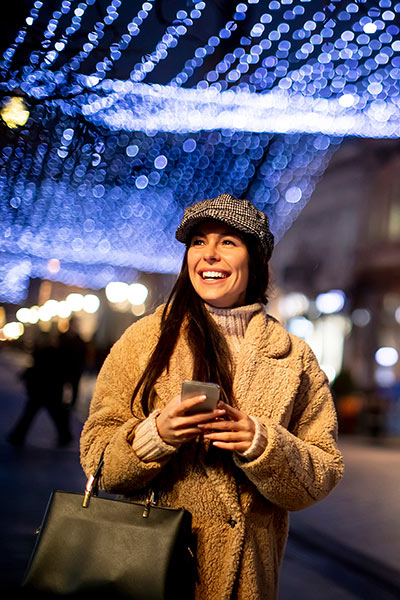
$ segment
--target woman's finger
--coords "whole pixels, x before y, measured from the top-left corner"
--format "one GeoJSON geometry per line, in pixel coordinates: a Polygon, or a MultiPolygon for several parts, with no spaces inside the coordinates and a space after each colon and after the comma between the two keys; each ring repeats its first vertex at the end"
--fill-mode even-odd
{"type": "Polygon", "coordinates": [[[202,424],[203,423],[199,423],[198,426],[201,430],[205,432],[214,431],[238,431],[245,430],[244,424],[241,422],[220,420],[218,421],[214,421],[202,424]]]}
{"type": "Polygon", "coordinates": [[[250,432],[242,431],[219,431],[217,432],[211,432],[204,434],[204,438],[212,440],[229,441],[241,441],[250,440],[252,437],[250,432]]]}
{"type": "MultiPolygon", "coordinates": [[[[202,394],[200,395],[194,396],[180,401],[174,405],[174,410],[175,414],[181,416],[185,416],[187,411],[191,409],[196,409],[196,406],[201,404],[207,399],[206,395],[202,394]]],[[[222,407],[217,407],[214,411],[210,410],[203,412],[192,412],[190,416],[194,416],[199,417],[200,421],[205,421],[204,414],[209,416],[216,411],[218,411],[218,415],[225,414],[226,410],[222,407]]]]}
{"type": "Polygon", "coordinates": [[[233,420],[239,420],[245,416],[245,413],[244,413],[238,409],[233,407],[232,406],[221,401],[219,401],[218,404],[218,408],[224,409],[225,410],[228,417],[233,420]]]}
{"type": "Polygon", "coordinates": [[[186,416],[185,411],[189,408],[191,408],[204,401],[205,395],[199,395],[192,398],[182,401],[180,396],[176,396],[162,411],[158,417],[156,422],[159,435],[165,442],[173,445],[180,444],[191,439],[197,435],[201,434],[202,430],[198,428],[199,424],[205,424],[215,419],[220,419],[226,415],[225,409],[218,408],[213,411],[186,416]]]}
{"type": "Polygon", "coordinates": [[[247,416],[238,421],[226,420],[216,420],[208,423],[202,424],[201,423],[197,426],[204,432],[215,431],[237,431],[254,432],[254,425],[252,421],[247,416]]]}
{"type": "Polygon", "coordinates": [[[191,416],[181,416],[173,417],[171,420],[173,423],[174,428],[180,429],[185,428],[190,426],[197,427],[201,426],[206,428],[208,424],[212,423],[216,419],[220,419],[225,416],[225,411],[217,410],[210,412],[205,413],[201,413],[191,416]]]}
{"type": "Polygon", "coordinates": [[[216,447],[220,449],[229,451],[242,453],[246,451],[250,446],[249,442],[231,442],[213,441],[212,444],[216,447]]]}
{"type": "Polygon", "coordinates": [[[177,430],[174,433],[174,437],[177,443],[182,443],[190,440],[199,435],[199,430],[196,428],[189,428],[185,429],[177,430]]]}

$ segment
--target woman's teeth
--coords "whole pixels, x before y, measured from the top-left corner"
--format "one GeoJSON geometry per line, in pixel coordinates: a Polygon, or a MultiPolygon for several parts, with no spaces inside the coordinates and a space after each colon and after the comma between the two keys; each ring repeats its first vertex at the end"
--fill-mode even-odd
{"type": "Polygon", "coordinates": [[[211,271],[207,271],[209,272],[203,272],[202,274],[202,278],[205,279],[222,279],[227,277],[227,274],[219,272],[211,271]]]}

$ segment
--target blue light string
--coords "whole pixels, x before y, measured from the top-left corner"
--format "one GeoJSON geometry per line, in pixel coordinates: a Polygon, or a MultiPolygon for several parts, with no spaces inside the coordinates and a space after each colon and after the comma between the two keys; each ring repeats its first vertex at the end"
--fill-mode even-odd
{"type": "MultiPolygon", "coordinates": [[[[321,91],[314,88],[313,79],[320,80],[324,74],[324,67],[316,63],[313,65],[303,65],[297,69],[293,69],[287,72],[277,85],[283,89],[291,89],[296,92],[307,93],[314,95],[316,91],[321,91]],[[309,77],[310,82],[306,81],[309,77]]],[[[296,51],[296,58],[300,60],[302,56],[307,57],[311,54],[317,45],[327,44],[326,39],[333,36],[334,28],[337,26],[338,22],[331,19],[327,21],[324,27],[319,34],[313,34],[313,28],[311,23],[322,22],[324,15],[320,12],[314,13],[314,21],[305,23],[302,29],[296,31],[298,39],[308,37],[310,41],[304,43],[300,49],[296,51]]],[[[328,77],[325,82],[325,86],[316,86],[321,89],[328,85],[328,77]]],[[[327,69],[331,69],[331,64],[328,64],[327,69]]]]}
{"type": "MultiPolygon", "coordinates": [[[[53,12],[51,17],[43,34],[44,39],[40,42],[41,46],[45,49],[49,48],[51,44],[51,40],[56,34],[59,24],[59,22],[63,14],[68,14],[71,8],[72,1],[67,0],[61,8],[65,10],[58,10],[53,12]]],[[[43,63],[42,63],[39,68],[43,68],[43,63]]]]}
{"type": "MultiPolygon", "coordinates": [[[[273,42],[277,42],[281,36],[281,31],[285,24],[279,24],[277,28],[269,33],[269,40],[261,40],[260,44],[253,44],[247,53],[242,46],[251,44],[247,37],[244,39],[242,38],[240,46],[232,53],[234,58],[239,59],[239,65],[233,69],[234,62],[230,61],[228,69],[224,70],[224,81],[220,81],[220,89],[226,89],[230,83],[238,82],[243,75],[248,71],[248,64],[256,64],[260,60],[262,53],[271,48],[273,42]]],[[[250,34],[253,37],[259,37],[264,32],[265,28],[264,24],[272,22],[272,17],[271,12],[266,12],[260,18],[258,22],[254,25],[250,34]]],[[[290,31],[288,25],[286,33],[290,31]]],[[[252,87],[246,84],[248,89],[252,87]]],[[[206,77],[209,78],[209,73],[206,77]]]]}
{"type": "MultiPolygon", "coordinates": [[[[54,11],[43,34],[43,39],[40,43],[44,51],[45,50],[49,50],[51,43],[51,39],[55,36],[62,16],[69,13],[72,7],[72,2],[75,0],[63,0],[61,7],[61,10],[54,11]]],[[[48,51],[39,66],[38,64],[42,54],[42,52],[35,50],[30,55],[29,61],[31,65],[38,65],[36,74],[36,78],[40,80],[40,73],[55,61],[59,54],[60,50],[56,50],[48,51]]],[[[80,29],[82,17],[88,5],[81,3],[77,9],[75,9],[71,24],[67,29],[63,37],[65,39],[65,34],[71,35],[80,29]]],[[[26,74],[28,78],[32,77],[29,69],[26,74]]],[[[94,4],[94,0],[90,2],[94,4]]]]}
{"type": "MultiPolygon", "coordinates": [[[[77,55],[73,57],[61,67],[60,72],[65,74],[71,71],[77,71],[81,65],[88,57],[94,49],[98,46],[100,39],[104,36],[103,32],[106,26],[109,26],[120,16],[116,9],[120,7],[122,0],[111,0],[110,4],[106,7],[106,14],[103,21],[97,21],[92,30],[88,35],[88,42],[84,43],[82,50],[77,55]]],[[[70,27],[75,31],[81,26],[81,20],[78,21],[70,27]]],[[[87,4],[93,4],[94,0],[86,0],[87,4]]]]}
{"type": "MultiPolygon", "coordinates": [[[[247,55],[243,49],[243,45],[248,45],[251,43],[247,37],[242,37],[240,45],[233,53],[229,53],[213,70],[208,72],[205,80],[200,81],[196,86],[200,89],[204,89],[210,85],[220,91],[228,88],[228,82],[226,81],[231,75],[231,83],[239,81],[243,74],[239,69],[231,69],[232,64],[235,62],[235,58],[241,57],[240,66],[243,66],[247,57],[251,57],[251,63],[255,64],[260,58],[261,53],[257,53],[258,45],[254,45],[247,55]],[[219,77],[221,72],[225,74],[225,81],[216,81],[219,77]],[[239,55],[240,49],[243,52],[239,55]]],[[[170,85],[179,86],[186,82],[191,75],[193,75],[195,69],[202,66],[204,57],[209,54],[212,54],[221,41],[230,37],[232,32],[238,27],[234,21],[243,20],[248,7],[247,3],[239,3],[236,8],[236,12],[233,21],[228,21],[220,32],[218,36],[212,36],[207,46],[198,48],[195,52],[195,56],[186,62],[183,70],[171,80],[170,85]]],[[[272,21],[271,13],[264,13],[258,22],[252,28],[253,36],[258,37],[257,29],[264,28],[264,23],[272,21]]],[[[270,32],[270,37],[274,37],[274,33],[278,34],[277,40],[279,40],[283,29],[286,25],[280,24],[275,32],[270,32]]],[[[262,40],[261,49],[263,51],[271,48],[272,43],[266,40],[262,40]]],[[[279,2],[271,2],[269,6],[274,10],[281,8],[279,2]]],[[[296,5],[297,14],[304,14],[304,8],[296,5]]],[[[239,83],[238,86],[250,89],[254,86],[247,84],[239,83]]],[[[251,4],[258,4],[258,0],[248,3],[251,4]]],[[[285,32],[289,31],[288,26],[285,32]]]]}
{"type": "MultiPolygon", "coordinates": [[[[289,63],[286,59],[292,44],[289,40],[281,40],[282,34],[289,34],[291,26],[287,23],[280,23],[276,29],[269,32],[268,36],[268,40],[263,39],[259,45],[253,45],[247,54],[243,51],[240,59],[241,63],[250,62],[253,64],[259,62],[262,54],[259,49],[264,52],[271,49],[275,42],[278,46],[274,56],[268,56],[263,62],[263,67],[258,69],[251,75],[249,79],[252,91],[262,90],[268,87],[272,87],[276,79],[280,80],[278,84],[281,89],[288,89],[292,85],[288,74],[289,63]],[[274,73],[268,70],[275,66],[274,73]]],[[[294,31],[292,36],[294,39],[297,33],[297,38],[311,37],[312,29],[316,28],[314,23],[323,21],[326,15],[319,10],[314,16],[314,21],[307,21],[304,25],[302,29],[294,31]]],[[[287,21],[293,21],[293,26],[296,16],[304,15],[304,8],[298,4],[294,6],[292,11],[286,11],[282,18],[287,21]]],[[[272,21],[271,13],[264,13],[256,27],[272,21]]],[[[323,43],[323,37],[319,35],[313,37],[318,39],[313,39],[314,45],[323,43]]],[[[307,47],[307,55],[314,50],[314,46],[308,43],[312,48],[307,47]]],[[[240,75],[240,71],[236,69],[237,80],[240,75]]],[[[304,47],[296,52],[297,58],[304,47]]],[[[229,78],[229,73],[224,77],[229,78]]]]}
{"type": "Polygon", "coordinates": [[[147,18],[154,6],[154,0],[149,0],[144,2],[141,8],[136,15],[127,26],[128,33],[123,34],[118,42],[115,42],[110,49],[110,55],[97,64],[95,72],[91,74],[88,81],[94,84],[104,79],[107,71],[111,69],[115,62],[121,58],[122,52],[128,48],[133,38],[139,35],[141,30],[140,27],[147,18]]]}
{"type": "MultiPolygon", "coordinates": [[[[40,66],[41,69],[48,67],[57,59],[59,55],[67,46],[71,38],[71,36],[79,30],[81,26],[82,19],[88,7],[94,4],[95,0],[87,0],[84,2],[80,2],[76,9],[74,11],[74,15],[70,24],[66,28],[61,36],[53,45],[53,49],[48,52],[44,58],[40,66]]],[[[73,0],[63,0],[60,12],[65,15],[71,12],[73,0]]],[[[54,31],[51,37],[55,36],[55,31],[54,31]]]]}
{"type": "MultiPolygon", "coordinates": [[[[222,39],[228,39],[237,28],[237,21],[241,20],[240,13],[236,12],[232,20],[227,21],[222,29],[220,30],[219,35],[210,37],[206,45],[196,49],[193,57],[185,62],[184,68],[169,82],[169,85],[176,87],[182,86],[193,74],[195,70],[203,65],[204,59],[206,56],[214,53],[215,47],[219,45],[222,39]]],[[[247,7],[248,2],[237,5],[247,7]]],[[[207,87],[207,82],[205,82],[205,86],[207,87]]]]}
{"type": "Polygon", "coordinates": [[[159,62],[166,59],[168,55],[168,50],[175,47],[181,37],[185,36],[188,30],[193,24],[195,19],[200,18],[206,6],[206,2],[196,2],[194,11],[191,14],[192,18],[189,18],[186,11],[181,10],[177,11],[174,23],[179,22],[176,25],[168,26],[160,41],[153,52],[149,53],[142,57],[141,62],[136,63],[130,74],[130,79],[135,82],[139,82],[144,80],[148,73],[152,71],[159,62]]]}
{"type": "Polygon", "coordinates": [[[3,59],[0,63],[0,71],[3,75],[7,73],[12,63],[13,58],[18,47],[20,45],[24,42],[27,33],[28,27],[31,27],[36,19],[39,17],[39,12],[42,7],[44,2],[40,0],[35,0],[33,7],[30,11],[29,16],[25,19],[26,24],[19,31],[13,43],[7,48],[3,54],[3,59]]]}

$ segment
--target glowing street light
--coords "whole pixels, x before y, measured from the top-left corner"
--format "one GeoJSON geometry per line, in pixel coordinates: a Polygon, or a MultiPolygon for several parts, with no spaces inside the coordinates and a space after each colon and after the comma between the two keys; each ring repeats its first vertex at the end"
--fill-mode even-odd
{"type": "Polygon", "coordinates": [[[15,340],[19,338],[24,332],[24,327],[22,323],[18,322],[9,322],[4,325],[3,329],[3,333],[6,338],[10,340],[15,340]]]}
{"type": "Polygon", "coordinates": [[[123,302],[128,299],[129,287],[128,283],[118,282],[110,282],[105,289],[105,293],[108,300],[112,303],[118,303],[123,302]]]}
{"type": "Polygon", "coordinates": [[[143,305],[147,299],[148,293],[148,288],[144,285],[140,283],[134,283],[129,286],[128,298],[129,302],[133,305],[143,305]]]}
{"type": "Polygon", "coordinates": [[[65,301],[60,301],[58,304],[58,313],[57,313],[60,318],[66,318],[70,317],[72,310],[70,305],[64,300],[65,301]]]}
{"type": "Polygon", "coordinates": [[[100,306],[100,300],[97,295],[92,294],[88,294],[83,297],[83,310],[88,313],[91,314],[96,313],[100,306]]]}
{"type": "Polygon", "coordinates": [[[14,129],[22,126],[26,123],[28,119],[30,114],[25,103],[23,99],[19,97],[13,97],[5,100],[5,101],[0,111],[0,115],[4,122],[10,129],[14,129]]]}
{"type": "Polygon", "coordinates": [[[330,314],[338,312],[343,308],[346,298],[344,292],[340,290],[332,290],[326,293],[319,294],[316,299],[316,306],[318,310],[322,313],[326,314],[330,314]]]}
{"type": "Polygon", "coordinates": [[[377,363],[381,366],[386,367],[391,367],[395,365],[398,361],[399,357],[399,353],[395,348],[391,347],[381,347],[376,351],[375,355],[375,359],[377,363]]]}
{"type": "Polygon", "coordinates": [[[83,307],[83,295],[78,293],[72,293],[67,296],[66,301],[69,306],[73,312],[79,312],[83,307]]]}
{"type": "Polygon", "coordinates": [[[21,308],[17,310],[16,314],[16,318],[22,323],[30,323],[31,321],[31,312],[29,308],[21,308]]]}

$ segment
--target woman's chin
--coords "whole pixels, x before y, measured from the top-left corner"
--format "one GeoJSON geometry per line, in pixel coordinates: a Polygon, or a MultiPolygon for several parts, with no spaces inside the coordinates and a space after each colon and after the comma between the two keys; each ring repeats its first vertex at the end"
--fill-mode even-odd
{"type": "Polygon", "coordinates": [[[215,308],[222,309],[228,309],[240,306],[241,306],[245,303],[238,300],[236,301],[232,301],[232,299],[223,299],[205,298],[203,297],[204,302],[210,306],[215,308]]]}

